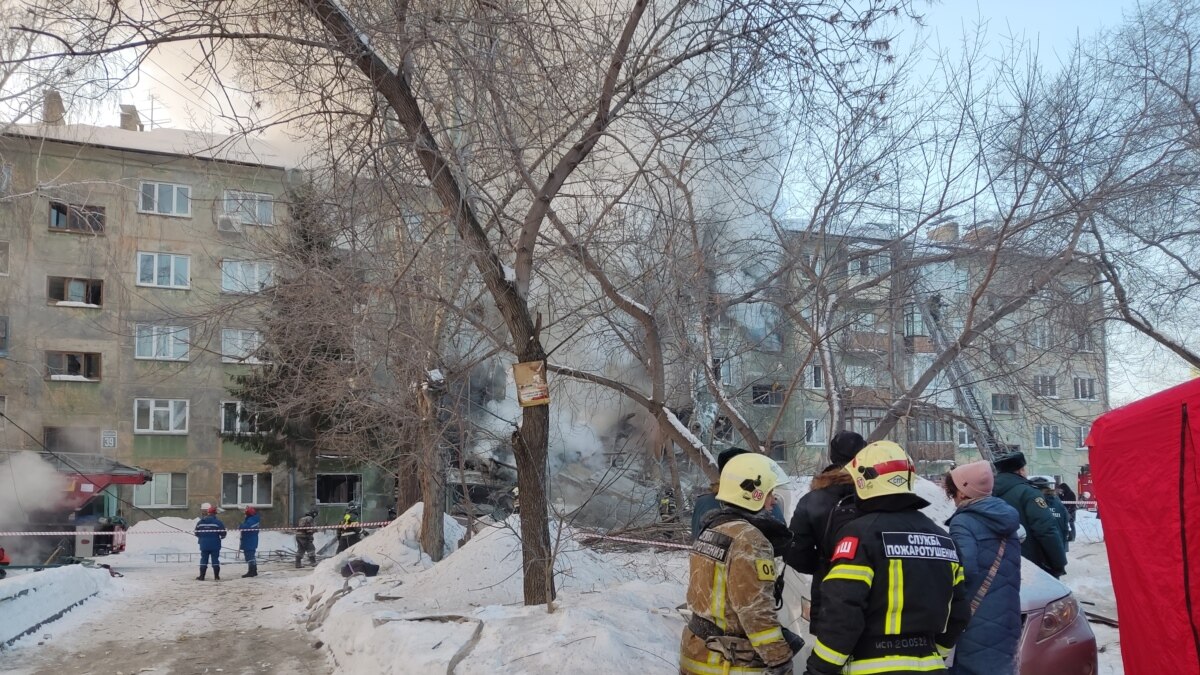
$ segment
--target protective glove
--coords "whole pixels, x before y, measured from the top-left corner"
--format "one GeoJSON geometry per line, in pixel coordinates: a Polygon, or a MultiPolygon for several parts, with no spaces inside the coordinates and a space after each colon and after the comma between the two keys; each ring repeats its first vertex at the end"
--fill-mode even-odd
{"type": "Polygon", "coordinates": [[[794,655],[798,655],[805,645],[805,641],[802,637],[786,628],[782,628],[782,633],[786,642],[794,655]]]}

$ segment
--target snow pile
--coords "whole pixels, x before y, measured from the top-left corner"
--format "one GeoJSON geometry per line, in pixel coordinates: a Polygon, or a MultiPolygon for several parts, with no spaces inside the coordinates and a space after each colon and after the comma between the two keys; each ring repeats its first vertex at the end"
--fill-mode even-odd
{"type": "Polygon", "coordinates": [[[95,595],[111,583],[112,578],[107,570],[71,565],[62,567],[46,569],[36,573],[11,576],[0,581],[0,648],[21,637],[60,617],[67,611],[95,595]]]}
{"type": "MultiPolygon", "coordinates": [[[[687,553],[607,557],[578,545],[570,527],[552,527],[551,538],[557,549],[555,568],[558,595],[552,615],[543,607],[522,607],[522,564],[518,520],[515,516],[503,524],[487,528],[437,564],[417,564],[415,541],[381,537],[369,553],[365,548],[374,535],[346,553],[378,558],[382,574],[373,579],[340,580],[335,590],[322,576],[334,573],[336,558],[316,570],[308,623],[333,650],[340,670],[353,672],[405,673],[454,671],[458,673],[633,672],[670,672],[674,667],[683,621],[674,608],[682,600],[687,553]],[[382,568],[386,560],[400,557],[409,563],[382,568]],[[654,558],[653,562],[632,563],[646,556],[654,558]]],[[[395,536],[406,530],[400,518],[389,527],[395,536]]]]}

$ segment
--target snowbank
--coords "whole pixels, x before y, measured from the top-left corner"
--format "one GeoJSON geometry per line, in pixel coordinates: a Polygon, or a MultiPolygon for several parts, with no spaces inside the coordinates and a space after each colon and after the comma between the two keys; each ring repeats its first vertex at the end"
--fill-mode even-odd
{"type": "Polygon", "coordinates": [[[107,570],[73,565],[56,568],[50,568],[34,573],[8,577],[0,581],[0,648],[21,637],[60,617],[67,611],[95,595],[111,583],[111,576],[107,570]]]}

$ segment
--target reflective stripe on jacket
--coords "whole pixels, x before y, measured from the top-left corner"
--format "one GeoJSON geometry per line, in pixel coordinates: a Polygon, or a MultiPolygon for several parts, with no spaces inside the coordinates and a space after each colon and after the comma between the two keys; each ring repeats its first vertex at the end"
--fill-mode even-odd
{"type": "Polygon", "coordinates": [[[728,662],[720,653],[708,649],[704,640],[685,628],[682,635],[680,663],[681,672],[699,675],[752,674],[765,672],[766,668],[789,661],[793,655],[784,638],[778,618],[773,595],[776,572],[773,546],[759,529],[745,520],[727,520],[703,530],[692,548],[687,602],[692,612],[716,625],[727,636],[746,639],[751,655],[745,662],[728,662]]]}

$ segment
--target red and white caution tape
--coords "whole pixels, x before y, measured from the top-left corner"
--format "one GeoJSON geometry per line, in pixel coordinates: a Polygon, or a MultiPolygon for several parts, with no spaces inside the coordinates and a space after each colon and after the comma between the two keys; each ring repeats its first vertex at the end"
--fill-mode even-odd
{"type": "MultiPolygon", "coordinates": [[[[0,537],[37,536],[61,536],[88,535],[96,537],[111,536],[118,533],[111,531],[67,530],[57,531],[0,531],[0,537]]],[[[257,528],[253,530],[240,530],[236,528],[228,528],[227,532],[233,533],[244,531],[273,532],[273,531],[295,533],[302,531],[310,531],[343,529],[343,524],[306,527],[257,528]]],[[[177,535],[182,534],[191,535],[195,533],[184,530],[122,530],[119,534],[130,535],[177,535]]],[[[361,528],[386,526],[390,521],[378,521],[376,522],[364,522],[354,523],[355,527],[361,528]]]]}

